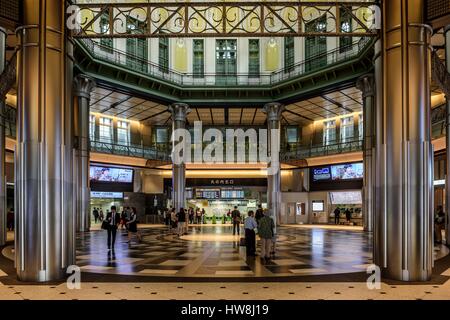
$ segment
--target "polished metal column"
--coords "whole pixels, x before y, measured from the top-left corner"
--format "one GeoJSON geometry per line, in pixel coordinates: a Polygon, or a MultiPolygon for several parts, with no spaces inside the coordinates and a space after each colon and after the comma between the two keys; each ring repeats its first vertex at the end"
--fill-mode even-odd
{"type": "Polygon", "coordinates": [[[267,128],[268,130],[267,135],[268,139],[267,148],[269,158],[268,159],[268,170],[267,179],[268,183],[267,196],[267,204],[270,214],[274,220],[276,226],[280,222],[281,199],[281,168],[279,160],[280,145],[281,117],[284,107],[282,104],[274,102],[266,104],[263,109],[267,116],[267,128]]]}
{"type": "MultiPolygon", "coordinates": [[[[178,164],[173,162],[172,185],[172,198],[173,206],[177,213],[182,207],[185,208],[186,206],[185,185],[186,181],[185,174],[186,169],[186,165],[184,162],[178,164]]],[[[169,110],[172,115],[172,132],[175,132],[176,129],[184,129],[186,122],[186,118],[190,111],[191,111],[188,105],[183,103],[176,103],[169,106],[169,110]]],[[[172,141],[172,150],[175,146],[175,141],[172,141]]]]}
{"type": "Polygon", "coordinates": [[[74,238],[73,189],[73,112],[72,107],[73,45],[65,30],[66,23],[64,1],[56,0],[23,0],[24,25],[17,29],[18,43],[18,102],[15,188],[16,202],[16,219],[15,242],[16,268],[19,279],[25,281],[50,281],[64,278],[67,267],[75,262],[74,238]]]}
{"type": "Polygon", "coordinates": [[[433,253],[432,232],[433,224],[432,183],[433,153],[430,136],[430,43],[431,29],[424,24],[425,0],[384,0],[383,5],[383,21],[382,38],[376,46],[377,57],[375,61],[376,92],[376,147],[375,152],[376,172],[374,244],[374,262],[381,268],[383,277],[405,281],[427,281],[431,277],[433,253]]]}
{"type": "MultiPolygon", "coordinates": [[[[6,188],[5,165],[5,111],[6,107],[5,102],[6,97],[0,96],[0,246],[5,245],[7,237],[6,214],[7,214],[6,201],[6,188]]],[[[0,27],[0,75],[4,72],[6,60],[6,39],[7,35],[6,30],[0,27]]]]}
{"type": "Polygon", "coordinates": [[[76,157],[75,155],[77,169],[76,184],[77,191],[76,192],[77,197],[76,226],[77,231],[82,232],[89,231],[90,225],[90,182],[89,178],[90,154],[89,150],[90,146],[89,125],[89,116],[90,96],[91,92],[96,86],[95,81],[90,77],[83,75],[78,75],[74,80],[74,112],[75,120],[74,122],[75,130],[76,157]]]}
{"type": "MultiPolygon", "coordinates": [[[[447,95],[446,112],[446,174],[445,197],[445,202],[446,224],[445,232],[446,234],[446,243],[448,247],[450,244],[450,191],[449,193],[450,187],[450,97],[447,95]]],[[[445,55],[447,70],[450,74],[450,24],[444,28],[445,46],[445,55]]]]}
{"type": "Polygon", "coordinates": [[[357,82],[357,88],[362,91],[363,103],[363,130],[364,134],[363,149],[364,176],[363,183],[363,219],[364,231],[373,232],[373,211],[374,201],[373,197],[374,177],[374,165],[372,157],[374,145],[373,138],[374,140],[374,100],[375,96],[374,83],[374,77],[372,73],[361,77],[357,82]]]}

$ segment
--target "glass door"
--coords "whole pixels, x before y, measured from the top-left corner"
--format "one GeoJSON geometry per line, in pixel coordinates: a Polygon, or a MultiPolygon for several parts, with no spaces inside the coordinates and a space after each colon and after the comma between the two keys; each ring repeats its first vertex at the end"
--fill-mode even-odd
{"type": "Polygon", "coordinates": [[[216,40],[216,85],[237,85],[237,60],[236,56],[237,52],[237,40],[222,39],[220,40],[216,40]]]}
{"type": "MultiPolygon", "coordinates": [[[[311,71],[318,69],[327,65],[327,42],[326,37],[322,36],[315,36],[311,37],[305,37],[305,58],[306,62],[305,69],[306,72],[311,71]]],[[[320,17],[310,22],[305,25],[305,32],[325,32],[327,27],[326,20],[326,16],[325,14],[320,17]]]]}

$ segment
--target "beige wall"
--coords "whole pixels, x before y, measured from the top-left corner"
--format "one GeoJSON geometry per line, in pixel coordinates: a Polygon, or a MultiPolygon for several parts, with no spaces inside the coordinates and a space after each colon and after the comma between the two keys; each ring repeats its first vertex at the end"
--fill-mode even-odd
{"type": "Polygon", "coordinates": [[[156,193],[156,194],[165,192],[164,191],[164,175],[152,174],[144,171],[141,177],[142,185],[142,192],[145,193],[152,193],[152,194],[156,193]]]}

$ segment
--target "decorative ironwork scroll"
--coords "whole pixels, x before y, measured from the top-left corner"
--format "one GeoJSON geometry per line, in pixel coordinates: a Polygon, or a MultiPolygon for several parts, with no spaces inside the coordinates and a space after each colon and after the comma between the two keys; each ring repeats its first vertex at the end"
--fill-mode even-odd
{"type": "MultiPolygon", "coordinates": [[[[308,2],[302,1],[285,1],[275,2],[249,1],[247,2],[186,2],[154,3],[150,2],[134,3],[102,3],[77,4],[77,28],[72,28],[73,37],[82,38],[116,38],[125,37],[130,38],[173,37],[230,37],[319,36],[332,36],[336,37],[347,36],[377,36],[379,27],[380,11],[377,2],[337,1],[308,2]],[[326,22],[314,28],[306,27],[319,18],[325,17],[326,22]],[[130,24],[131,19],[134,23],[130,24]]],[[[74,13],[69,10],[68,19],[74,20],[74,13]]]]}
{"type": "Polygon", "coordinates": [[[431,59],[432,65],[432,78],[435,83],[436,83],[446,96],[450,98],[450,74],[447,70],[446,66],[445,65],[441,60],[438,55],[435,51],[432,51],[431,59]]]}

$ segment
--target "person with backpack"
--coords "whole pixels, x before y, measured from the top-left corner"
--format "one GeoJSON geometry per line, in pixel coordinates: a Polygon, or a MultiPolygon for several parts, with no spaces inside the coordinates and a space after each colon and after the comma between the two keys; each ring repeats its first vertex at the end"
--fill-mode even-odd
{"type": "Polygon", "coordinates": [[[236,205],[234,208],[234,209],[231,214],[233,223],[233,235],[237,234],[236,233],[236,229],[238,235],[240,234],[240,230],[241,214],[236,205]]]}

